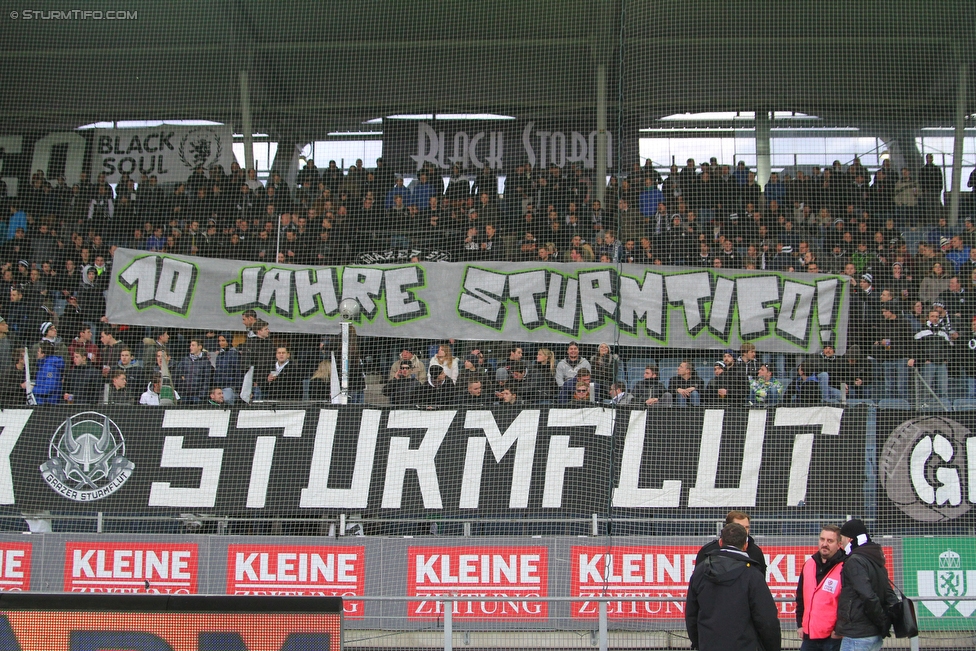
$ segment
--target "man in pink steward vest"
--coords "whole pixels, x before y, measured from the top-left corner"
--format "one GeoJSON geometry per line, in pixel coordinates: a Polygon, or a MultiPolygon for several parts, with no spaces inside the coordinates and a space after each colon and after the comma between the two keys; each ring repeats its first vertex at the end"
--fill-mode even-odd
{"type": "Polygon", "coordinates": [[[820,533],[818,551],[809,558],[803,566],[797,587],[796,614],[798,633],[802,638],[801,651],[839,651],[842,637],[833,633],[837,617],[837,604],[841,589],[841,572],[846,555],[840,544],[840,528],[834,525],[824,525],[820,533]]]}

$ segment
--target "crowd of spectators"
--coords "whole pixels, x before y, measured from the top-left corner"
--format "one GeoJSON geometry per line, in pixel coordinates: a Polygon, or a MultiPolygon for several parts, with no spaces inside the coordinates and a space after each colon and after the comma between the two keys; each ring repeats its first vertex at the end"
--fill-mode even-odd
{"type": "MultiPolygon", "coordinates": [[[[254,397],[263,400],[327,399],[335,340],[305,335],[278,337],[254,313],[246,313],[240,332],[165,332],[107,323],[104,297],[115,247],[243,260],[323,265],[354,263],[365,252],[404,248],[444,252],[447,259],[473,261],[601,262],[846,274],[852,281],[847,353],[839,358],[831,346],[806,361],[742,349],[715,359],[708,382],[699,376],[700,351],[690,351],[666,385],[656,380],[660,369],[648,363],[643,380],[629,387],[620,372],[619,352],[602,343],[588,359],[575,343],[558,355],[548,348],[533,349],[535,360],[486,358],[476,344],[444,343],[429,353],[404,347],[378,394],[395,404],[452,404],[608,402],[615,404],[774,404],[778,401],[844,400],[885,396],[910,399],[916,369],[929,393],[947,400],[952,377],[967,380],[966,396],[976,392],[976,235],[974,195],[966,193],[960,227],[949,226],[942,202],[943,176],[930,158],[917,174],[885,164],[870,173],[856,157],[850,165],[774,174],[762,189],[747,166],[688,162],[663,178],[650,162],[609,179],[602,202],[596,199],[592,179],[579,167],[536,169],[524,164],[506,176],[501,196],[495,171],[485,168],[470,178],[455,167],[446,179],[433,167],[421,169],[409,185],[379,160],[374,170],[357,163],[344,172],[333,163],[319,171],[311,161],[299,172],[294,190],[275,172],[265,184],[239,167],[196,169],[186,182],[162,188],[155,177],[123,178],[114,188],[103,177],[70,185],[37,172],[16,198],[3,195],[5,221],[0,224],[0,398],[6,406],[24,404],[29,388],[38,404],[112,402],[157,404],[170,376],[182,404],[225,404],[239,401],[244,372],[254,366],[254,397]]],[[[355,401],[364,399],[363,373],[354,364],[350,391],[355,401]]]]}

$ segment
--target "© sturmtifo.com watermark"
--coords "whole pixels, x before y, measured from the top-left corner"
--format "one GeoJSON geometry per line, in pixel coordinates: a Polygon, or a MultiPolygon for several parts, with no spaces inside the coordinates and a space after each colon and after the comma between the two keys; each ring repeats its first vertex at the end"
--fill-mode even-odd
{"type": "Polygon", "coordinates": [[[74,9],[70,10],[44,10],[22,9],[9,11],[9,18],[13,20],[34,21],[72,21],[95,20],[108,20],[131,21],[138,20],[138,11],[114,10],[107,11],[74,9]]]}

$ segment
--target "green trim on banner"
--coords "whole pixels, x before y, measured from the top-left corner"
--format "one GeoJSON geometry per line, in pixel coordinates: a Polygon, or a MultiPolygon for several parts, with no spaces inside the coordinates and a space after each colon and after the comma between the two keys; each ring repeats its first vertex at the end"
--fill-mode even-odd
{"type": "Polygon", "coordinates": [[[765,271],[650,267],[635,264],[601,265],[506,263],[415,263],[407,265],[354,265],[327,267],[259,263],[188,256],[153,255],[127,249],[117,249],[113,265],[119,270],[105,297],[109,321],[137,325],[188,327],[209,330],[240,330],[240,313],[251,308],[265,315],[273,332],[336,333],[339,329],[338,304],[347,297],[357,300],[362,308],[356,323],[359,335],[435,339],[455,338],[472,340],[492,338],[553,344],[576,340],[586,343],[617,340],[619,334],[636,345],[723,349],[754,341],[761,351],[803,354],[818,352],[822,338],[830,339],[841,353],[846,346],[849,290],[846,277],[765,271]]]}

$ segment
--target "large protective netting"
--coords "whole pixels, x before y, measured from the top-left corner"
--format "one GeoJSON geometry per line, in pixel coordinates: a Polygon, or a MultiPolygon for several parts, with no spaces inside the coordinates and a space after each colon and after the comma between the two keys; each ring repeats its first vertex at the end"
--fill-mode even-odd
{"type": "MultiPolygon", "coordinates": [[[[607,606],[616,645],[682,645],[684,603],[639,601],[654,596],[684,597],[699,548],[718,533],[731,510],[747,512],[774,596],[789,597],[824,525],[859,517],[886,548],[889,572],[905,593],[928,598],[919,606],[925,645],[957,644],[974,630],[976,460],[976,141],[971,8],[967,3],[844,5],[616,2],[199,4],[73,9],[38,3],[3,16],[4,95],[0,98],[0,453],[1,589],[336,593],[367,598],[346,603],[352,645],[441,646],[445,595],[513,596],[513,602],[455,601],[453,625],[466,645],[540,646],[547,631],[561,647],[598,645],[598,605],[565,597],[633,597],[607,606]],[[48,543],[22,543],[24,530],[49,533],[48,543]]],[[[794,604],[782,602],[780,620],[791,629],[794,604]]]]}

